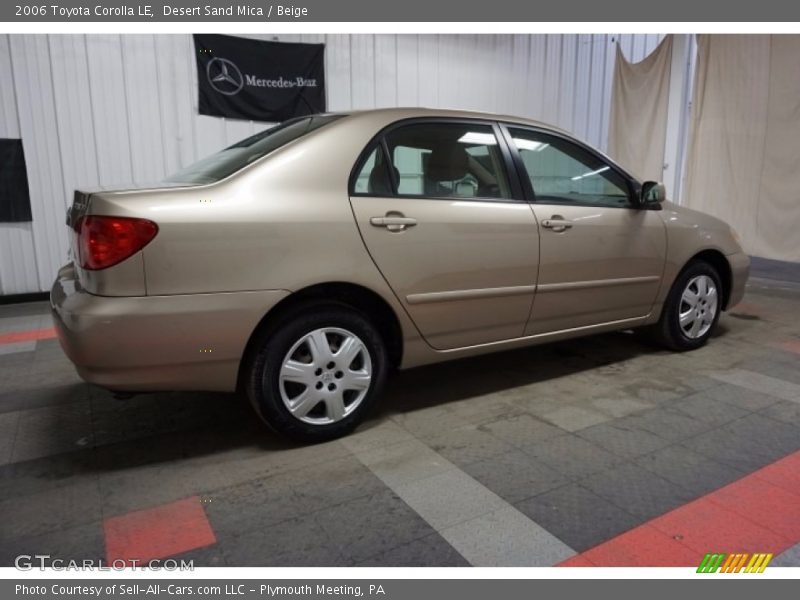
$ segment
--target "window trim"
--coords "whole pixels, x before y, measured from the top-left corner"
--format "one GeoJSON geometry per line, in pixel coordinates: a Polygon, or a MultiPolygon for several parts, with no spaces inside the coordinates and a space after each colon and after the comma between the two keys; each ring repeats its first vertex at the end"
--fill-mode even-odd
{"type": "Polygon", "coordinates": [[[398,120],[382,128],[368,143],[359,155],[351,171],[348,182],[348,193],[350,197],[390,198],[416,200],[430,200],[480,202],[526,202],[525,193],[513,160],[513,156],[499,121],[491,119],[452,117],[424,116],[398,120]],[[390,172],[392,164],[386,140],[386,136],[396,129],[410,125],[439,123],[446,124],[481,125],[491,127],[501,153],[501,166],[505,171],[511,194],[509,198],[485,197],[432,196],[411,194],[399,194],[392,172],[388,173],[393,194],[389,196],[355,192],[355,185],[361,170],[376,146],[381,145],[383,153],[387,158],[386,167],[390,172]]]}
{"type": "Polygon", "coordinates": [[[587,152],[617,173],[627,183],[630,204],[626,206],[615,206],[607,204],[571,203],[565,202],[558,205],[623,209],[645,210],[651,207],[642,203],[639,197],[642,184],[633,176],[609,158],[589,145],[568,135],[547,128],[520,124],[508,121],[501,121],[499,124],[505,138],[505,142],[511,151],[515,168],[527,202],[532,204],[549,205],[556,205],[554,203],[537,200],[534,189],[520,153],[513,141],[510,129],[518,129],[546,135],[558,138],[574,145],[587,152]]]}

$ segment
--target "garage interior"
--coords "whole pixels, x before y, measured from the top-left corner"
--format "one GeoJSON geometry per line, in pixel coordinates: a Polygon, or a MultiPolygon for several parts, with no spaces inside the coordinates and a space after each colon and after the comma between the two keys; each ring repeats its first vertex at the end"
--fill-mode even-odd
{"type": "MultiPolygon", "coordinates": [[[[630,332],[606,334],[395,373],[378,408],[353,436],[309,447],[289,442],[259,424],[246,400],[230,394],[153,393],[124,398],[82,382],[58,345],[45,298],[70,242],[63,217],[75,188],[147,184],[267,126],[259,123],[198,115],[191,35],[1,35],[0,44],[0,138],[23,140],[32,219],[0,222],[0,515],[0,566],[13,566],[19,554],[46,554],[67,560],[186,559],[198,566],[698,566],[707,552],[772,553],[771,566],[800,566],[800,185],[800,149],[785,141],[800,129],[798,113],[777,99],[800,96],[797,68],[783,76],[776,57],[800,59],[797,37],[758,36],[622,35],[327,35],[259,36],[263,39],[324,43],[328,109],[342,111],[389,106],[429,106],[480,110],[535,118],[561,127],[621,160],[643,159],[639,167],[665,183],[670,199],[724,218],[736,228],[754,261],[744,301],[722,315],[715,337],[702,349],[680,354],[659,350],[630,332]],[[629,126],[619,92],[620,55],[634,66],[661,63],[662,93],[652,100],[663,130],[640,132],[645,146],[624,149],[614,132],[629,126]],[[707,157],[724,137],[735,151],[712,173],[707,157]],[[734,80],[740,82],[732,108],[714,96],[734,80]],[[725,130],[755,106],[762,109],[743,129],[725,130]]],[[[647,85],[646,72],[629,78],[647,85]]]]}

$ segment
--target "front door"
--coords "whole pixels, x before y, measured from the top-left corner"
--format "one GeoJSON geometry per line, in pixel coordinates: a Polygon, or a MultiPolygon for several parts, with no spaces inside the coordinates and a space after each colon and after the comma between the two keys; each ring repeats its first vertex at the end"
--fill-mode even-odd
{"type": "Polygon", "coordinates": [[[436,349],[452,349],[522,336],[533,299],[537,276],[539,239],[531,205],[512,198],[504,152],[499,146],[494,125],[480,122],[448,122],[424,120],[391,129],[360,165],[351,192],[351,202],[361,235],[373,260],[427,342],[436,349]]]}
{"type": "Polygon", "coordinates": [[[540,265],[536,297],[526,331],[527,335],[637,319],[650,313],[659,289],[666,255],[666,227],[656,211],[638,208],[629,181],[597,154],[562,137],[533,130],[511,128],[509,132],[533,191],[533,207],[540,231],[540,265]]]}

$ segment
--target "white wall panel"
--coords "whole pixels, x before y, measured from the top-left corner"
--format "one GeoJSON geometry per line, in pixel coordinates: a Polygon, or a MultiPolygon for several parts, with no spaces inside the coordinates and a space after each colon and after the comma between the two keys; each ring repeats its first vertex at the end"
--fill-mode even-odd
{"type": "Polygon", "coordinates": [[[413,35],[396,35],[397,45],[397,106],[415,106],[419,104],[418,97],[418,52],[419,36],[413,35]]]}
{"type": "Polygon", "coordinates": [[[132,183],[131,142],[129,124],[128,99],[125,94],[121,37],[117,35],[86,35],[85,39],[87,47],[87,62],[91,108],[95,131],[99,177],[99,184],[106,186],[112,186],[132,183]]]}
{"type": "Polygon", "coordinates": [[[326,70],[326,86],[329,110],[334,111],[352,109],[351,64],[351,44],[349,35],[337,34],[326,36],[325,66],[326,70]]]}
{"type": "MultiPolygon", "coordinates": [[[[0,224],[0,294],[47,290],[64,256],[68,241],[63,212],[75,188],[136,185],[150,182],[261,129],[267,124],[198,115],[194,46],[189,35],[1,35],[0,40],[0,135],[24,139],[34,215],[34,224],[0,224]]],[[[326,83],[330,111],[393,106],[449,107],[508,113],[540,119],[569,130],[598,147],[605,148],[615,45],[619,41],[627,58],[641,61],[662,38],[658,34],[636,35],[336,35],[306,34],[280,36],[254,35],[260,39],[325,43],[326,83]]]]}
{"type": "Polygon", "coordinates": [[[389,107],[398,106],[398,75],[397,36],[377,35],[374,40],[375,63],[374,67],[375,107],[389,107]]]}
{"type": "Polygon", "coordinates": [[[49,49],[52,66],[52,77],[54,89],[58,90],[55,108],[57,127],[57,135],[63,175],[63,192],[65,204],[71,202],[72,191],[78,186],[97,185],[99,177],[95,131],[94,125],[85,39],[83,35],[49,35],[49,49]]]}
{"type": "MultiPolygon", "coordinates": [[[[38,268],[36,263],[31,223],[0,223],[0,294],[16,294],[39,289],[38,268]]],[[[20,138],[20,133],[9,40],[7,36],[0,36],[0,100],[0,137],[9,138],[20,138]]]]}
{"type": "Polygon", "coordinates": [[[38,289],[49,287],[58,267],[65,262],[69,234],[64,224],[67,202],[62,173],[51,66],[52,65],[47,36],[11,36],[9,41],[20,133],[25,154],[33,220],[32,225],[35,252],[33,257],[37,268],[38,289]]]}
{"type": "Polygon", "coordinates": [[[195,160],[194,130],[193,126],[195,109],[192,100],[193,91],[191,87],[192,79],[189,71],[193,66],[193,43],[181,36],[153,36],[154,52],[157,57],[156,69],[159,109],[161,117],[161,141],[163,148],[164,171],[172,173],[195,160]]]}
{"type": "Polygon", "coordinates": [[[417,65],[417,98],[419,106],[441,106],[439,102],[439,35],[428,35],[418,36],[417,65]]]}
{"type": "Polygon", "coordinates": [[[160,58],[155,51],[153,35],[121,35],[121,50],[122,70],[127,111],[127,123],[129,130],[129,140],[131,151],[131,170],[133,183],[138,185],[159,181],[166,176],[163,138],[164,122],[159,101],[160,92],[157,65],[160,58]]]}

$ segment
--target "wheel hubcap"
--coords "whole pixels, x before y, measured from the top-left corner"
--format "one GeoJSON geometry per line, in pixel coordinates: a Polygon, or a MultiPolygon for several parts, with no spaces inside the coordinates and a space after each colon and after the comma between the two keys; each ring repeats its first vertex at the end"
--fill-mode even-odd
{"type": "Polygon", "coordinates": [[[279,389],[283,403],[293,416],[303,422],[315,425],[323,425],[338,422],[352,413],[361,403],[369,390],[372,376],[372,365],[368,350],[362,341],[354,333],[338,328],[323,328],[310,332],[295,343],[284,358],[279,377],[279,389]]]}
{"type": "Polygon", "coordinates": [[[714,322],[717,313],[718,301],[717,289],[713,280],[704,274],[690,279],[682,295],[679,311],[679,323],[683,332],[688,338],[695,339],[702,337],[709,331],[714,322]]]}

